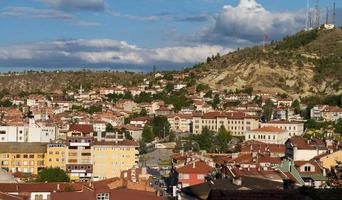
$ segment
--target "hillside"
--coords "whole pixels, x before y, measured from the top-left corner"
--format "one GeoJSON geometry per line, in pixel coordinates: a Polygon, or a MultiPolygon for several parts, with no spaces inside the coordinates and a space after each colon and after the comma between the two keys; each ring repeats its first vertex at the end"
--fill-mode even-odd
{"type": "Polygon", "coordinates": [[[265,47],[259,47],[247,48],[226,54],[222,56],[216,56],[210,59],[205,63],[197,65],[190,71],[200,75],[200,82],[207,84],[212,88],[220,90],[234,90],[237,88],[252,87],[256,90],[278,92],[285,92],[295,96],[299,94],[303,96],[315,93],[323,93],[330,94],[342,92],[342,29],[336,29],[332,30],[314,30],[306,32],[300,32],[292,36],[284,38],[281,42],[273,42],[265,47]]]}
{"type": "Polygon", "coordinates": [[[107,87],[111,86],[116,83],[125,84],[123,85],[132,84],[135,80],[135,82],[139,82],[145,76],[139,73],[123,72],[90,71],[83,70],[85,71],[74,71],[35,72],[18,73],[0,74],[0,90],[6,89],[12,94],[19,94],[20,92],[35,93],[49,93],[58,90],[74,89],[79,87],[82,83],[82,88],[88,89],[94,87],[107,87]]]}

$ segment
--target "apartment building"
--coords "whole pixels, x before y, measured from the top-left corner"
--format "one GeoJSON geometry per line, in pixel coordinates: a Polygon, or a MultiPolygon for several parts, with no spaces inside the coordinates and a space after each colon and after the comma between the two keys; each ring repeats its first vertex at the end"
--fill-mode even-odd
{"type": "Polygon", "coordinates": [[[66,144],[62,143],[51,143],[47,144],[47,149],[45,155],[45,162],[44,166],[46,167],[59,168],[65,170],[66,170],[65,163],[66,165],[66,152],[67,148],[66,144]]]}
{"type": "Polygon", "coordinates": [[[0,126],[0,142],[44,142],[46,143],[56,139],[56,127],[42,126],[36,125],[34,121],[22,126],[0,126]]]}
{"type": "Polygon", "coordinates": [[[293,136],[299,136],[303,135],[304,131],[304,123],[300,122],[295,122],[289,121],[282,120],[278,121],[271,121],[267,123],[261,123],[261,127],[268,127],[270,126],[275,127],[288,131],[290,137],[293,136]]]}
{"type": "Polygon", "coordinates": [[[95,180],[104,179],[115,177],[120,177],[122,171],[130,169],[133,167],[138,165],[138,156],[139,152],[138,149],[139,145],[135,142],[130,140],[124,140],[121,142],[98,141],[95,142],[92,148],[93,177],[95,180]]]}
{"type": "Polygon", "coordinates": [[[193,125],[193,134],[200,134],[205,126],[206,127],[213,131],[217,131],[223,126],[227,130],[231,132],[235,136],[245,136],[246,132],[259,127],[259,122],[257,116],[250,116],[242,112],[208,112],[210,113],[198,114],[194,114],[192,119],[193,125]]]}
{"type": "Polygon", "coordinates": [[[22,143],[19,145],[15,142],[0,143],[0,168],[4,169],[13,173],[18,172],[29,173],[34,174],[38,174],[39,171],[44,168],[44,156],[46,152],[46,144],[42,143],[22,143]]]}
{"type": "Polygon", "coordinates": [[[74,124],[69,127],[67,134],[66,143],[67,148],[66,159],[66,171],[69,175],[71,180],[80,181],[90,181],[92,175],[93,169],[93,165],[91,159],[91,149],[93,145],[94,141],[93,133],[93,129],[92,125],[84,124],[74,124]]]}

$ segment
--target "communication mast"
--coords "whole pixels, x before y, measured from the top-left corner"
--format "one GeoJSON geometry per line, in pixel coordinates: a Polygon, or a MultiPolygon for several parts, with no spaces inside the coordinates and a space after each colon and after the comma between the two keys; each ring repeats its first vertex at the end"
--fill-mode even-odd
{"type": "Polygon", "coordinates": [[[332,24],[337,25],[335,24],[336,22],[336,3],[334,0],[333,7],[333,17],[332,21],[333,19],[332,24]]]}
{"type": "Polygon", "coordinates": [[[310,13],[309,15],[310,9],[310,0],[307,0],[306,16],[306,30],[309,30],[311,28],[309,23],[310,19],[310,13]]]}
{"type": "Polygon", "coordinates": [[[319,4],[319,0],[316,0],[315,11],[315,25],[314,23],[315,28],[319,28],[320,24],[320,11],[319,4]]]}
{"type": "Polygon", "coordinates": [[[326,10],[326,17],[325,24],[329,24],[329,8],[327,5],[326,10]]]}

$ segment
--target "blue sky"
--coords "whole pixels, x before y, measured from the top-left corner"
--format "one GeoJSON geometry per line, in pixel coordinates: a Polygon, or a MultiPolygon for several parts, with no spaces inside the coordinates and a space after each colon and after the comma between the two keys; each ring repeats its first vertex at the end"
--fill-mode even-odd
{"type": "MultiPolygon", "coordinates": [[[[261,43],[263,34],[267,32],[272,39],[279,39],[284,36],[299,31],[305,27],[305,14],[306,0],[171,0],[10,0],[0,0],[0,22],[2,27],[0,33],[0,67],[15,69],[19,67],[89,67],[104,66],[116,68],[131,66],[144,68],[155,64],[168,68],[186,66],[202,61],[208,56],[217,52],[224,53],[239,47],[254,45],[261,43]]],[[[320,0],[320,6],[324,14],[326,6],[332,6],[332,0],[320,0]]],[[[338,23],[340,23],[340,13],[341,1],[336,1],[338,9],[338,23]]],[[[312,5],[315,0],[311,0],[312,5]]]]}

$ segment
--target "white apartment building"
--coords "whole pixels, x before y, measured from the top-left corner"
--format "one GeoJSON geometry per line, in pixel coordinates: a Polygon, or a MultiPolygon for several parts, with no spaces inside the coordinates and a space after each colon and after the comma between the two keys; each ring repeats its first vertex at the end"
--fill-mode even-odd
{"type": "Polygon", "coordinates": [[[46,143],[56,139],[56,127],[42,127],[35,124],[30,124],[23,126],[0,126],[0,142],[39,142],[46,143]]]}

